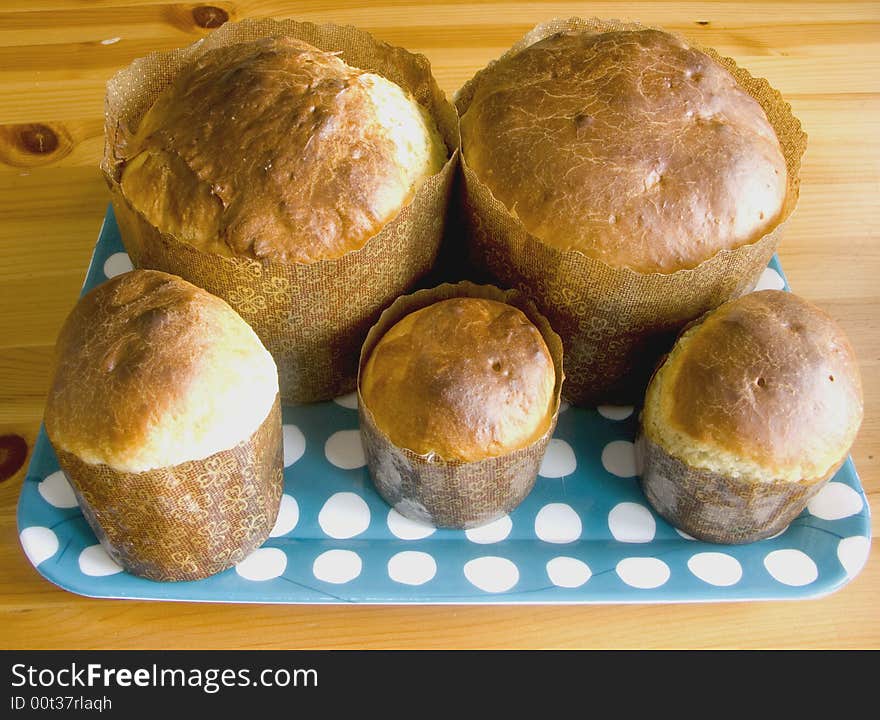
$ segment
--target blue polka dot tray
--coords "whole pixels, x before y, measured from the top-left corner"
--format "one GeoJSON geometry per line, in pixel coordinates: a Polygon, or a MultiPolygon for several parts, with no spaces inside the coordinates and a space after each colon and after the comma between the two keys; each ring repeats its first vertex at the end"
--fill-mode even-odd
{"type": "MultiPolygon", "coordinates": [[[[45,433],[40,432],[20,498],[17,516],[21,543],[28,558],[47,579],[72,592],[96,597],[194,601],[289,603],[617,603],[782,599],[821,596],[844,586],[865,564],[870,544],[869,508],[851,459],[786,531],[770,539],[740,547],[701,543],[677,531],[650,509],[636,480],[633,444],[638,414],[630,407],[566,408],[562,413],[533,491],[514,512],[486,526],[470,531],[438,530],[412,522],[390,509],[372,488],[360,443],[354,395],[330,402],[283,408],[285,488],[278,520],[267,542],[235,567],[213,577],[195,582],[158,583],[124,573],[102,549],[83,517],[45,433]]],[[[112,211],[108,211],[89,269],[85,291],[132,266],[121,243],[112,211]]],[[[786,287],[776,258],[762,276],[759,287],[786,287]]]]}

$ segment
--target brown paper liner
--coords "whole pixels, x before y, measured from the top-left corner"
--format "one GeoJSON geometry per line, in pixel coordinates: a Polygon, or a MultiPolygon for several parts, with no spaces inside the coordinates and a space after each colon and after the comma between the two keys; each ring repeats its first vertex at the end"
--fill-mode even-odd
{"type": "MultiPolygon", "coordinates": [[[[691,319],[753,289],[780,242],[785,223],[798,199],[800,162],[808,140],[787,102],[764,79],[755,78],[730,59],[688,41],[691,46],[702,51],[724,66],[762,106],[779,139],[788,169],[788,192],[780,224],[756,242],[733,250],[723,250],[694,268],[667,274],[638,272],[612,266],[573,250],[561,251],[546,244],[528,232],[523,225],[491,192],[461,156],[464,180],[461,200],[471,263],[499,284],[520,289],[532,298],[564,340],[567,377],[564,397],[577,404],[617,403],[630,405],[640,400],[658,356],[670,346],[678,329],[691,319]]],[[[502,60],[559,31],[601,31],[645,29],[642,25],[611,20],[557,19],[536,26],[498,60],[502,60]]],[[[455,100],[460,116],[466,112],[485,68],[461,88],[455,100]]]]}
{"type": "Polygon", "coordinates": [[[102,545],[114,561],[132,574],[159,581],[177,581],[201,579],[227,569],[247,556],[267,539],[277,517],[283,486],[283,457],[280,404],[277,396],[273,407],[258,429],[246,440],[231,448],[202,459],[138,473],[122,472],[102,464],[88,464],[69,452],[55,448],[60,464],[70,480],[84,516],[102,545]]]}
{"type": "Polygon", "coordinates": [[[689,466],[641,433],[635,443],[642,490],[653,508],[671,524],[698,539],[710,542],[728,544],[743,544],[770,537],[784,530],[796,518],[836,471],[839,465],[823,478],[796,482],[757,482],[729,477],[689,466]]]}
{"type": "Polygon", "coordinates": [[[562,362],[562,342],[547,321],[521,293],[465,282],[445,284],[400,298],[382,314],[376,325],[370,330],[361,353],[359,377],[375,345],[394,324],[408,314],[439,301],[455,297],[474,297],[504,302],[520,309],[539,330],[550,352],[556,374],[552,419],[546,433],[532,444],[504,455],[471,462],[445,460],[434,455],[420,455],[396,445],[377,426],[361,395],[358,381],[358,402],[360,426],[369,471],[376,489],[387,502],[405,517],[443,528],[472,528],[489,522],[513,510],[531,491],[547,446],[556,426],[564,376],[562,362]]]}
{"type": "Polygon", "coordinates": [[[253,328],[278,365],[282,402],[307,402],[329,399],[355,389],[358,355],[363,339],[383,308],[401,294],[412,289],[435,263],[444,228],[445,215],[458,156],[457,116],[433,78],[427,58],[380,42],[356,28],[264,19],[228,23],[189,47],[147,55],[116,74],[107,84],[104,155],[101,167],[111,192],[111,198],[124,244],[135,266],[162,270],[179,276],[225,299],[253,328]],[[127,138],[178,69],[211,49],[265,36],[294,36],[326,51],[338,51],[347,63],[382,75],[404,87],[430,111],[452,155],[442,170],[424,182],[407,206],[362,248],[335,259],[306,264],[286,263],[213,255],[158,230],[124,197],[118,181],[127,138]]]}

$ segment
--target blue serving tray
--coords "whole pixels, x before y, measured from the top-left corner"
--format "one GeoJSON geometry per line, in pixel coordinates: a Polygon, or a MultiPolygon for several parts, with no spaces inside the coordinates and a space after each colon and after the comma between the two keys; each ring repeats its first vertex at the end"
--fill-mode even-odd
{"type": "MultiPolygon", "coordinates": [[[[817,597],[839,589],[863,568],[870,546],[869,507],[851,459],[786,531],[773,538],[748,545],[724,546],[698,542],[680,533],[652,511],[637,484],[632,447],[638,416],[632,408],[564,409],[533,491],[512,514],[473,532],[437,530],[405,520],[390,509],[372,488],[360,445],[354,395],[330,402],[284,408],[285,496],[272,538],[236,567],[205,580],[163,584],[124,573],[103,551],[80,511],[44,432],[40,430],[18,504],[18,524],[23,551],[46,579],[71,592],[94,597],[213,602],[310,603],[622,603],[726,601],[817,597]]],[[[108,210],[89,268],[84,292],[130,267],[112,211],[108,210]]],[[[759,287],[787,287],[776,257],[760,279],[759,287]]]]}

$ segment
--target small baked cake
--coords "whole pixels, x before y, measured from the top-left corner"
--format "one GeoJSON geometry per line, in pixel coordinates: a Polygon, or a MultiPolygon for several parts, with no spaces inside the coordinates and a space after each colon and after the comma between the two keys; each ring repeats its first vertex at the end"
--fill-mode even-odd
{"type": "Polygon", "coordinates": [[[156,228],[207,252],[283,262],[307,263],[333,258],[360,248],[409,202],[422,182],[442,169],[448,152],[429,113],[398,85],[377,74],[349,66],[340,58],[292,37],[258,39],[211,50],[181,70],[145,114],[127,148],[120,183],[126,197],[156,228]]]}
{"type": "Polygon", "coordinates": [[[555,429],[563,380],[561,341],[544,318],[518,293],[464,282],[444,285],[401,297],[386,310],[368,335],[361,358],[358,388],[360,428],[369,472],[378,493],[402,516],[438,527],[467,529],[489,523],[516,508],[533,488],[544,453],[555,429]]]}
{"type": "Polygon", "coordinates": [[[645,398],[638,449],[642,487],[649,501],[669,522],[697,538],[720,543],[744,543],[774,535],[787,527],[844,462],[863,418],[862,388],[856,357],[842,330],[828,315],[810,303],[790,293],[766,289],[726,303],[687,329],[654,375],[645,398]]]}
{"type": "Polygon", "coordinates": [[[82,297],[62,327],[55,349],[54,371],[45,411],[45,428],[89,523],[113,559],[131,573],[158,580],[191,580],[225,570],[264,542],[276,519],[283,483],[280,406],[276,365],[251,328],[222,300],[176,277],[157,271],[137,270],[115,277],[82,297]]]}
{"type": "Polygon", "coordinates": [[[574,249],[615,267],[626,267],[641,273],[668,273],[695,266],[721,251],[753,242],[779,224],[787,191],[787,170],[779,141],[760,104],[716,61],[671,34],[652,29],[598,32],[559,32],[497,62],[481,74],[472,98],[461,119],[462,153],[468,165],[533,236],[560,250],[574,249]]]}
{"type": "Polygon", "coordinates": [[[445,460],[474,461],[504,454],[528,445],[546,433],[553,413],[553,396],[556,379],[552,358],[540,332],[519,309],[501,302],[479,298],[462,297],[444,300],[409,314],[386,332],[371,353],[361,377],[361,394],[376,423],[395,444],[420,455],[435,455],[445,460]]]}

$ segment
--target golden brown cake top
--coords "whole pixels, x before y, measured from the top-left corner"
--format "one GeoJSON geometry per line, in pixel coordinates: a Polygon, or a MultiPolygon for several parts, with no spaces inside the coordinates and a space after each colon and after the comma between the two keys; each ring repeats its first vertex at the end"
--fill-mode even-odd
{"type": "Polygon", "coordinates": [[[822,479],[846,457],[864,415],[861,380],[854,352],[840,327],[825,312],[791,293],[766,289],[726,303],[683,334],[648,387],[642,423],[649,438],[691,466],[757,481],[822,479]]]}
{"type": "Polygon", "coordinates": [[[339,57],[292,38],[267,38],[211,50],[178,72],[171,85],[162,92],[142,120],[125,153],[126,162],[120,179],[123,193],[156,227],[204,250],[221,254],[291,262],[308,262],[337,257],[361,247],[408,203],[423,180],[441,170],[448,152],[428,112],[397,85],[380,76],[348,66],[339,57]]]}
{"type": "Polygon", "coordinates": [[[390,328],[372,350],[360,378],[361,395],[378,428],[395,444],[421,455],[434,454],[445,460],[475,461],[504,454],[528,445],[542,437],[551,425],[556,376],[552,357],[539,331],[519,309],[501,302],[475,298],[451,298],[413,312],[390,328]]]}
{"type": "Polygon", "coordinates": [[[81,298],[63,325],[55,347],[54,374],[45,412],[45,427],[52,443],[91,464],[105,464],[123,472],[137,472],[201,459],[248,439],[268,415],[279,390],[275,362],[249,326],[222,300],[172,275],[152,270],[136,270],[113,278],[81,298]]]}
{"type": "Polygon", "coordinates": [[[733,248],[755,241],[779,224],[787,189],[787,170],[778,140],[761,107],[719,63],[669,34],[655,30],[561,33],[543,39],[483,72],[461,123],[463,158],[495,195],[539,239],[562,250],[574,249],[616,267],[626,266],[639,272],[669,272],[695,266],[725,248],[733,248]]]}

